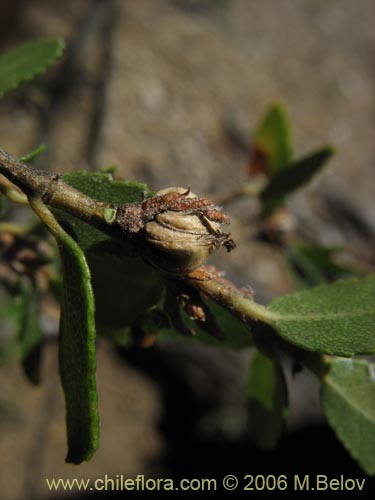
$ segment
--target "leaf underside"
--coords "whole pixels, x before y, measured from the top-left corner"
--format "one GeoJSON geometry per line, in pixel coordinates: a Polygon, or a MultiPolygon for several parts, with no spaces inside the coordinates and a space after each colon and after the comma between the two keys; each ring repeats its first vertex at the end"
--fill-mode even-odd
{"type": "Polygon", "coordinates": [[[99,439],[99,426],[98,405],[95,374],[96,370],[95,339],[94,297],[90,279],[90,273],[83,254],[79,246],[68,236],[60,246],[60,252],[63,276],[61,313],[59,343],[59,363],[61,379],[66,401],[66,414],[68,438],[68,453],[65,461],[78,464],[84,460],[89,460],[97,448],[99,439]]]}

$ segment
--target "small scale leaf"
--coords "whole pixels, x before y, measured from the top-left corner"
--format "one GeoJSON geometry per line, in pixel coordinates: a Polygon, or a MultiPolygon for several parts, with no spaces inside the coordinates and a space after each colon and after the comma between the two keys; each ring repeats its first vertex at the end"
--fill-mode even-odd
{"type": "Polygon", "coordinates": [[[344,445],[365,471],[370,475],[375,475],[375,365],[361,360],[351,360],[335,359],[330,362],[328,371],[323,380],[321,396],[323,408],[329,422],[344,445]]]}
{"type": "Polygon", "coordinates": [[[45,151],[46,147],[47,146],[43,143],[29,153],[24,155],[21,158],[20,156],[20,161],[24,162],[25,163],[30,163],[42,153],[45,151]]]}
{"type": "Polygon", "coordinates": [[[291,193],[309,182],[310,180],[326,163],[330,159],[334,152],[332,147],[328,146],[320,150],[291,164],[286,168],[277,172],[272,178],[269,183],[260,194],[260,199],[262,204],[263,216],[268,216],[277,208],[284,203],[286,197],[291,193]]]}
{"type": "Polygon", "coordinates": [[[266,320],[284,339],[304,349],[339,356],[350,357],[356,354],[375,354],[375,273],[363,279],[355,279],[341,280],[331,284],[323,285],[307,290],[295,292],[281,297],[273,301],[268,308],[269,316],[266,320]]]}
{"type": "Polygon", "coordinates": [[[272,178],[276,173],[282,171],[290,161],[292,152],[290,125],[289,120],[285,111],[281,104],[276,103],[265,114],[255,132],[253,140],[253,147],[250,162],[250,173],[254,173],[263,172],[272,178]]]}
{"type": "Polygon", "coordinates": [[[287,387],[283,372],[279,363],[256,350],[252,357],[248,381],[248,390],[250,421],[250,433],[255,443],[262,449],[271,449],[276,445],[281,436],[284,429],[288,403],[287,387]]]}
{"type": "Polygon", "coordinates": [[[13,50],[7,52],[0,55],[0,97],[10,90],[19,86],[19,84],[30,80],[42,73],[53,63],[60,57],[63,51],[65,44],[63,40],[57,38],[55,39],[46,39],[23,44],[13,50]]]}

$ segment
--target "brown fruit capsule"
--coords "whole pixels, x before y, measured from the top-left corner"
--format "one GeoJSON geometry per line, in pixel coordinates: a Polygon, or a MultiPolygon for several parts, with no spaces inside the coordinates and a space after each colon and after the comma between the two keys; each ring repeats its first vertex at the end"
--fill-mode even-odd
{"type": "MultiPolygon", "coordinates": [[[[234,242],[228,239],[228,234],[221,232],[221,225],[229,222],[227,217],[215,206],[208,200],[200,198],[183,188],[169,188],[159,192],[154,196],[154,200],[164,200],[168,199],[169,205],[160,202],[160,212],[154,215],[152,219],[145,223],[141,235],[141,251],[144,258],[155,267],[174,275],[185,275],[201,266],[209,256],[221,246],[226,246],[228,251],[235,247],[234,242]],[[177,198],[170,203],[170,197],[177,198]]],[[[154,203],[148,202],[154,209],[154,203]]]]}

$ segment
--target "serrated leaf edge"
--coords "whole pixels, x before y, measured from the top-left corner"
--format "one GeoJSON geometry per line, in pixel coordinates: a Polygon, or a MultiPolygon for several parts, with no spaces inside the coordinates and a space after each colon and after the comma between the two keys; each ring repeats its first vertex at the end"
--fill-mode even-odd
{"type": "Polygon", "coordinates": [[[8,52],[8,55],[15,51],[22,47],[26,47],[33,44],[38,43],[53,41],[57,42],[56,50],[54,54],[51,54],[50,58],[46,61],[44,65],[37,70],[29,73],[20,78],[16,83],[10,85],[4,89],[0,93],[0,97],[4,96],[6,93],[19,87],[21,84],[31,80],[37,76],[43,73],[55,60],[61,56],[65,47],[65,41],[61,38],[46,38],[26,43],[15,48],[8,52]]]}

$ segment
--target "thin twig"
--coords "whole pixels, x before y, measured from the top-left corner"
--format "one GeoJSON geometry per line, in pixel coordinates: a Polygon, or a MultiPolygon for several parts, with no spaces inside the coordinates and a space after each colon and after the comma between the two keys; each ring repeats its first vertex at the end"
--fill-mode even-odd
{"type": "Polygon", "coordinates": [[[7,184],[3,192],[9,198],[22,203],[27,203],[27,197],[39,197],[43,203],[52,207],[61,209],[72,215],[77,217],[98,227],[104,227],[108,226],[108,214],[111,215],[114,209],[114,205],[98,201],[91,198],[78,191],[61,180],[61,176],[32,168],[25,164],[19,161],[11,155],[0,148],[0,173],[7,177],[12,182],[7,184]],[[11,183],[13,183],[26,194],[25,195],[19,194],[11,183]]]}
{"type": "Polygon", "coordinates": [[[245,322],[249,321],[261,321],[269,324],[272,314],[263,306],[253,301],[251,297],[227,280],[222,278],[222,273],[207,266],[198,269],[190,273],[185,279],[188,283],[192,285],[215,302],[229,310],[233,314],[245,322]]]}

